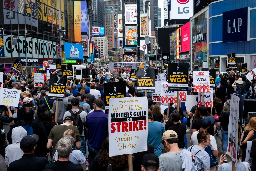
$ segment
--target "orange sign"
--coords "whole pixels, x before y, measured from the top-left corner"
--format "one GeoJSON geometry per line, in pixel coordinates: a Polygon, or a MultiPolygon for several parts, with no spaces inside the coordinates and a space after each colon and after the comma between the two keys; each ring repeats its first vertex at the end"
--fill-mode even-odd
{"type": "Polygon", "coordinates": [[[75,42],[81,42],[81,1],[74,1],[74,38],[75,42]]]}

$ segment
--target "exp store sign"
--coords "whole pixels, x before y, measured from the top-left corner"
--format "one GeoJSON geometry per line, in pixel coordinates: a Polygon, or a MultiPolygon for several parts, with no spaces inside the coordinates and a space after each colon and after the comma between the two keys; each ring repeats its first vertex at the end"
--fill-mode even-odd
{"type": "Polygon", "coordinates": [[[69,43],[65,42],[64,48],[65,52],[65,57],[68,59],[76,59],[83,60],[83,46],[79,44],[69,43]]]}

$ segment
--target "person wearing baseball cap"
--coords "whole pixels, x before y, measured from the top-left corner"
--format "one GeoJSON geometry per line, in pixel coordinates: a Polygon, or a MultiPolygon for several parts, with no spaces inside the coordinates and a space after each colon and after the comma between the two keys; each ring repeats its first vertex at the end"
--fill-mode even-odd
{"type": "Polygon", "coordinates": [[[37,146],[37,143],[39,139],[38,135],[34,134],[32,135],[30,135],[23,137],[20,143],[20,147],[24,154],[21,159],[14,161],[9,165],[8,171],[20,170],[33,171],[39,171],[43,170],[48,163],[48,161],[46,157],[37,157],[34,153],[37,146]]]}
{"type": "Polygon", "coordinates": [[[168,130],[164,132],[162,136],[162,143],[168,152],[166,153],[161,154],[159,157],[160,165],[160,170],[163,171],[173,170],[178,171],[190,171],[192,170],[194,166],[193,161],[193,157],[191,153],[185,149],[181,150],[178,146],[178,135],[175,131],[171,130],[168,130]]]}
{"type": "Polygon", "coordinates": [[[146,170],[154,171],[158,171],[160,170],[159,165],[159,158],[154,154],[148,154],[144,155],[144,156],[142,160],[141,166],[141,170],[144,171],[148,171],[146,170]]]}

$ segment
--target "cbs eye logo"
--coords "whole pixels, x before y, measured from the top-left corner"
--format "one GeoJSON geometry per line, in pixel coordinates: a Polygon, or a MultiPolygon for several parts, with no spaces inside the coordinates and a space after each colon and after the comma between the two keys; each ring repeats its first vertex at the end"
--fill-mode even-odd
{"type": "Polygon", "coordinates": [[[188,0],[178,0],[176,1],[180,4],[186,4],[190,1],[188,0]]]}

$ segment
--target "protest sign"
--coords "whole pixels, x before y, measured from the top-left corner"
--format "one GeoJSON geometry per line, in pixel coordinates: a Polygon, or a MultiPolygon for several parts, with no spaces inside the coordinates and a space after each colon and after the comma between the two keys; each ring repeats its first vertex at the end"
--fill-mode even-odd
{"type": "Polygon", "coordinates": [[[232,161],[236,163],[237,165],[237,152],[239,147],[238,146],[238,127],[239,109],[239,97],[233,94],[231,96],[230,113],[229,119],[228,132],[228,141],[227,154],[231,157],[232,161]]]}
{"type": "Polygon", "coordinates": [[[251,81],[256,79],[256,69],[255,67],[252,71],[248,72],[248,74],[246,76],[247,79],[251,82],[251,81]]]}
{"type": "MultiPolygon", "coordinates": [[[[210,92],[207,92],[203,94],[204,96],[204,106],[207,107],[213,107],[213,90],[212,88],[210,92]]],[[[200,91],[198,94],[198,107],[201,107],[202,103],[202,94],[200,91]]]]}
{"type": "Polygon", "coordinates": [[[235,57],[235,53],[231,53],[233,54],[227,54],[227,65],[236,65],[235,57]]]}
{"type": "Polygon", "coordinates": [[[216,69],[210,69],[209,72],[210,86],[211,87],[215,87],[215,83],[216,73],[216,69]]]}
{"type": "Polygon", "coordinates": [[[189,64],[187,63],[169,63],[168,66],[168,89],[172,91],[187,91],[188,87],[188,74],[189,64]]]}
{"type": "Polygon", "coordinates": [[[104,86],[104,97],[105,109],[109,109],[109,100],[112,98],[119,98],[126,97],[126,82],[122,81],[124,82],[113,82],[105,83],[104,86]]]}
{"type": "Polygon", "coordinates": [[[143,70],[143,69],[138,70],[136,74],[137,76],[137,88],[138,92],[145,92],[146,89],[148,93],[154,93],[155,91],[155,73],[154,69],[150,69],[148,68],[147,70],[143,70]]]}
{"type": "Polygon", "coordinates": [[[73,76],[73,72],[72,65],[70,64],[66,64],[68,65],[61,65],[62,75],[65,76],[66,75],[72,77],[73,76]]]}
{"type": "Polygon", "coordinates": [[[162,81],[155,81],[155,85],[156,89],[155,88],[155,93],[153,93],[153,102],[161,102],[161,87],[160,89],[162,81]]]}
{"type": "Polygon", "coordinates": [[[34,73],[34,87],[43,87],[44,83],[44,74],[42,73],[34,73]]]}
{"type": "Polygon", "coordinates": [[[136,72],[136,70],[135,69],[131,69],[130,72],[130,79],[137,79],[136,72]]]}
{"type": "Polygon", "coordinates": [[[252,144],[252,141],[247,141],[247,145],[246,154],[245,162],[248,162],[250,166],[251,170],[252,168],[252,162],[253,160],[250,156],[252,144]]]}
{"type": "Polygon", "coordinates": [[[16,89],[11,89],[4,88],[0,89],[0,94],[1,96],[0,101],[0,105],[6,105],[16,107],[18,107],[20,95],[21,93],[21,91],[16,89]]]}
{"type": "Polygon", "coordinates": [[[209,92],[210,90],[209,72],[210,71],[193,71],[193,80],[194,88],[194,92],[209,92]]]}
{"type": "Polygon", "coordinates": [[[157,75],[157,81],[165,82],[166,80],[166,74],[165,73],[161,73],[157,75]]]}
{"type": "Polygon", "coordinates": [[[21,71],[21,62],[17,59],[16,58],[15,63],[14,61],[12,68],[11,66],[11,70],[17,73],[20,73],[21,71]]]}
{"type": "Polygon", "coordinates": [[[66,75],[62,75],[59,73],[57,74],[51,74],[50,77],[50,91],[49,96],[62,97],[63,97],[63,96],[65,92],[66,84],[67,80],[67,76],[66,75]]]}
{"type": "Polygon", "coordinates": [[[110,98],[109,109],[108,125],[109,131],[109,157],[126,154],[131,154],[144,151],[147,151],[147,147],[148,125],[148,102],[146,97],[127,97],[123,98],[110,98]]]}
{"type": "MultiPolygon", "coordinates": [[[[160,90],[161,88],[161,102],[164,103],[177,103],[177,91],[170,91],[168,88],[168,83],[166,82],[162,82],[161,85],[160,90]]],[[[179,91],[179,98],[181,102],[185,102],[186,101],[187,91],[179,91]]]]}

